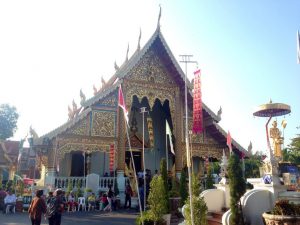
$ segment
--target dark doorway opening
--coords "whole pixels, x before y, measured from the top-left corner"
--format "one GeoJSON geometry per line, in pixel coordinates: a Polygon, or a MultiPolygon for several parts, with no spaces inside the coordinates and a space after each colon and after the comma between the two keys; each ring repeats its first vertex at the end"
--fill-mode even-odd
{"type": "MultiPolygon", "coordinates": [[[[136,172],[138,172],[142,170],[142,155],[141,151],[135,151],[133,150],[132,152],[134,160],[136,172]]],[[[133,166],[130,167],[130,162],[131,156],[130,151],[126,151],[125,157],[125,161],[129,169],[130,168],[132,167],[133,170],[133,166]]]]}
{"type": "Polygon", "coordinates": [[[78,177],[83,176],[84,176],[84,157],[81,152],[77,153],[72,153],[71,172],[70,176],[78,177]]]}

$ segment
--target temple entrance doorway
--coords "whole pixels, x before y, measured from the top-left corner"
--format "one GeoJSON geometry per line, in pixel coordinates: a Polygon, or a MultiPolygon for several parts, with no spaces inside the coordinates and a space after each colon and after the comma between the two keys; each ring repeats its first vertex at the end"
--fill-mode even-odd
{"type": "Polygon", "coordinates": [[[71,172],[70,176],[75,177],[79,177],[84,176],[84,157],[82,153],[83,152],[73,152],[71,156],[71,172]]]}
{"type": "MultiPolygon", "coordinates": [[[[132,150],[133,157],[135,165],[136,172],[138,172],[142,170],[142,154],[140,150],[132,150]]],[[[131,155],[130,151],[126,151],[125,159],[126,165],[127,163],[128,168],[133,170],[133,165],[131,163],[131,155]]]]}
{"type": "MultiPolygon", "coordinates": [[[[134,151],[135,157],[136,169],[137,173],[141,168],[143,171],[144,167],[149,170],[153,173],[158,169],[159,171],[160,162],[162,158],[168,158],[168,170],[172,170],[175,161],[175,157],[171,152],[169,139],[166,138],[166,121],[168,121],[170,127],[173,132],[173,122],[171,116],[170,108],[168,100],[161,101],[160,99],[156,99],[152,107],[150,107],[149,102],[147,97],[143,97],[140,101],[137,96],[133,96],[131,111],[130,125],[131,137],[135,136],[135,139],[132,139],[132,149],[136,148],[139,152],[134,151]],[[152,120],[151,133],[149,133],[148,120],[152,120]],[[143,138],[144,136],[145,159],[143,159],[142,148],[143,150],[143,138]],[[144,114],[144,122],[143,119],[143,115],[141,111],[142,106],[146,108],[146,112],[144,114]],[[145,160],[145,165],[142,164],[145,160]],[[143,130],[143,125],[144,127],[144,133],[143,130]]],[[[130,151],[126,152],[126,163],[129,168],[130,156],[130,151]]],[[[174,135],[172,135],[173,143],[173,147],[175,140],[174,135]]]]}

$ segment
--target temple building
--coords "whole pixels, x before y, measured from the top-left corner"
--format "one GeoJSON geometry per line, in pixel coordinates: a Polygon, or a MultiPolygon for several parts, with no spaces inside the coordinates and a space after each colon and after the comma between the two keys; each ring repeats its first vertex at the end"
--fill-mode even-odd
{"type": "Polygon", "coordinates": [[[13,180],[16,174],[19,176],[18,179],[30,178],[33,179],[40,179],[40,171],[38,167],[35,163],[36,163],[35,158],[35,153],[32,149],[24,147],[24,148],[19,146],[24,144],[19,141],[15,141],[7,140],[0,143],[0,180],[4,184],[9,180],[13,180]]]}
{"type": "MultiPolygon", "coordinates": [[[[88,99],[80,92],[81,101],[79,106],[73,101],[73,107],[69,107],[69,121],[44,135],[33,139],[33,147],[37,152],[40,166],[45,168],[46,173],[45,186],[51,186],[60,177],[84,177],[89,174],[97,174],[100,178],[108,175],[112,169],[117,172],[117,177],[124,177],[132,167],[130,152],[130,146],[133,153],[134,162],[137,171],[147,168],[153,175],[156,169],[158,171],[161,158],[168,158],[168,169],[178,176],[186,163],[185,124],[185,75],[163,36],[158,23],[157,29],[142,48],[139,39],[137,49],[130,58],[127,51],[126,59],[120,67],[115,63],[115,74],[106,82],[102,79],[102,86],[98,91],[94,86],[94,96],[88,99]],[[118,106],[118,93],[120,85],[123,91],[126,107],[129,113],[128,130],[129,144],[126,130],[127,124],[124,118],[123,110],[118,106]],[[170,124],[175,155],[171,152],[170,144],[166,136],[166,120],[170,124]],[[141,113],[142,106],[146,109],[146,113],[141,113]],[[143,149],[146,151],[143,158],[143,149]]],[[[202,107],[204,132],[200,134],[190,136],[192,151],[193,169],[195,173],[204,174],[204,163],[206,159],[215,160],[221,160],[224,149],[229,156],[229,150],[226,144],[227,133],[222,129],[218,123],[221,119],[221,114],[217,115],[203,103],[202,107]]],[[[193,109],[193,86],[187,79],[188,95],[188,129],[191,130],[193,109]]],[[[232,148],[234,152],[247,155],[247,151],[232,139],[232,148]]]]}

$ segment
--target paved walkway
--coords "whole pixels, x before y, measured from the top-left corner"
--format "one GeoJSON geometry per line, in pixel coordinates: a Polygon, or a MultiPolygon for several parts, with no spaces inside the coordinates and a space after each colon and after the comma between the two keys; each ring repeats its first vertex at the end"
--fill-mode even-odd
{"type": "MultiPolygon", "coordinates": [[[[130,210],[119,210],[110,213],[108,212],[84,212],[64,213],[62,219],[62,225],[76,225],[74,224],[83,225],[131,225],[135,224],[135,220],[138,214],[136,211],[130,210]]],[[[0,225],[30,225],[31,223],[28,216],[28,213],[24,212],[25,213],[5,214],[0,213],[0,225]]],[[[48,225],[48,221],[42,220],[42,225],[48,225]]]]}

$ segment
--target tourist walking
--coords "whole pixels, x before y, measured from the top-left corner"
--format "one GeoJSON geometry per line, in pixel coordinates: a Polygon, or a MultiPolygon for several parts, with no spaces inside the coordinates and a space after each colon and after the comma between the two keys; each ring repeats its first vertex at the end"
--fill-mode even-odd
{"type": "Polygon", "coordinates": [[[42,214],[45,214],[46,212],[46,204],[43,198],[42,199],[43,194],[43,190],[37,190],[36,193],[36,195],[32,201],[28,210],[30,219],[31,219],[31,224],[34,225],[40,225],[41,223],[42,214]]]}
{"type": "Polygon", "coordinates": [[[131,208],[131,198],[133,194],[133,192],[129,182],[128,182],[125,189],[125,205],[124,207],[126,210],[127,206],[127,201],[128,203],[128,208],[131,208]]]}
{"type": "Polygon", "coordinates": [[[61,223],[62,211],[63,213],[64,207],[64,203],[62,197],[63,192],[59,189],[57,189],[54,193],[52,198],[50,199],[48,199],[47,206],[47,213],[49,224],[50,225],[60,225],[61,223]]]}

